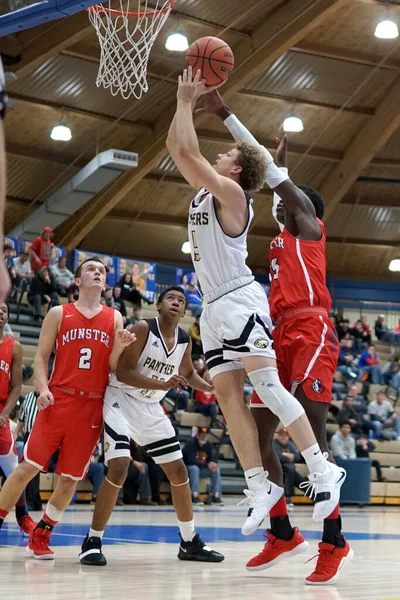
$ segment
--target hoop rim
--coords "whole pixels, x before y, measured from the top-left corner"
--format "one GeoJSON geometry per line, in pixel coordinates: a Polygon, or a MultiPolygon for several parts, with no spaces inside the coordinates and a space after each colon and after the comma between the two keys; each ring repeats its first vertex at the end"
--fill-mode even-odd
{"type": "Polygon", "coordinates": [[[130,11],[126,12],[115,9],[106,8],[101,4],[97,4],[87,8],[86,9],[87,12],[105,12],[109,14],[114,14],[126,16],[131,17],[139,17],[148,16],[146,17],[154,16],[166,13],[174,8],[175,0],[169,0],[169,7],[161,9],[148,11],[132,12],[130,11]]]}

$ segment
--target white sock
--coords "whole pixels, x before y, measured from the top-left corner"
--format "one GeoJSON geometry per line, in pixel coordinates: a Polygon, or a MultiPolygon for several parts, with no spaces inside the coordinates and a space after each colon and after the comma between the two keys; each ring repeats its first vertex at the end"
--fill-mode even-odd
{"type": "Polygon", "coordinates": [[[245,471],[244,473],[246,481],[248,487],[250,491],[257,492],[261,488],[265,480],[265,473],[263,467],[255,467],[245,471]]]}
{"type": "Polygon", "coordinates": [[[184,522],[178,521],[179,528],[181,536],[183,541],[187,542],[191,542],[193,539],[195,535],[195,530],[194,521],[193,519],[190,521],[184,522]]]}
{"type": "Polygon", "coordinates": [[[96,537],[102,539],[104,534],[104,530],[102,531],[98,531],[91,528],[90,527],[89,534],[89,538],[92,537],[96,537]]]}
{"type": "Polygon", "coordinates": [[[51,520],[55,522],[59,522],[61,519],[63,515],[64,511],[61,511],[49,502],[48,501],[46,508],[45,513],[51,520]]]}
{"type": "Polygon", "coordinates": [[[325,459],[318,443],[317,443],[312,446],[308,448],[301,453],[311,473],[325,473],[327,460],[325,459]]]}

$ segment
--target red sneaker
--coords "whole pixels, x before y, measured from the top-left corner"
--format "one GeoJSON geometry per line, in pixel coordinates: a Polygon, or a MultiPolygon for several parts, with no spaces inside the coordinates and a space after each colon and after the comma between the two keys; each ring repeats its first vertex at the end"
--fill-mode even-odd
{"type": "Polygon", "coordinates": [[[309,585],[332,585],[336,583],[339,577],[339,574],[344,565],[352,559],[354,554],[346,539],[345,542],[345,548],[339,548],[334,546],[334,545],[322,542],[319,545],[319,553],[316,567],[313,573],[305,579],[305,583],[309,585]]]}
{"type": "Polygon", "coordinates": [[[296,526],[293,534],[292,539],[288,541],[277,538],[270,530],[267,530],[265,536],[268,540],[265,544],[263,550],[256,556],[251,559],[246,565],[246,569],[252,571],[268,569],[283,560],[292,556],[302,553],[307,549],[309,544],[304,539],[304,538],[296,526]]]}
{"type": "Polygon", "coordinates": [[[56,557],[54,553],[49,547],[49,542],[51,534],[51,530],[36,527],[32,533],[31,533],[27,548],[27,552],[36,559],[41,560],[52,560],[56,557]]]}
{"type": "Polygon", "coordinates": [[[27,514],[17,520],[17,522],[21,529],[23,533],[29,536],[33,531],[35,529],[36,525],[35,521],[31,518],[29,514],[27,514]]]}

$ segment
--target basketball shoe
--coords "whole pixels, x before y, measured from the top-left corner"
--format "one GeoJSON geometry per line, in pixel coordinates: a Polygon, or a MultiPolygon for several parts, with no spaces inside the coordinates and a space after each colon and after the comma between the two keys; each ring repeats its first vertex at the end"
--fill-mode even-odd
{"type": "Polygon", "coordinates": [[[178,555],[178,559],[187,561],[210,562],[223,562],[225,556],[211,549],[203,542],[198,534],[196,534],[191,542],[184,542],[180,535],[181,540],[178,555]]]}
{"type": "Polygon", "coordinates": [[[25,515],[19,519],[17,519],[17,522],[22,532],[26,535],[30,536],[34,529],[35,529],[36,525],[35,521],[31,518],[29,514],[25,515]]]}
{"type": "Polygon", "coordinates": [[[38,560],[52,560],[55,558],[55,554],[49,547],[49,543],[51,534],[51,530],[37,527],[32,531],[26,550],[26,552],[38,560]]]}
{"type": "Polygon", "coordinates": [[[98,537],[89,537],[89,534],[87,534],[82,545],[81,552],[79,555],[80,561],[83,565],[100,566],[105,566],[107,562],[106,558],[102,552],[102,540],[98,537]]]}
{"type": "Polygon", "coordinates": [[[346,539],[344,548],[337,547],[331,544],[323,542],[319,543],[319,553],[316,567],[313,573],[305,579],[305,583],[309,585],[332,585],[336,583],[339,577],[340,571],[346,563],[350,562],[353,557],[354,553],[346,539]]]}
{"type": "Polygon", "coordinates": [[[243,535],[249,535],[255,532],[262,523],[272,508],[282,496],[284,492],[283,488],[280,487],[268,480],[266,472],[264,481],[260,487],[256,492],[251,490],[245,489],[244,492],[246,498],[237,505],[245,504],[250,506],[249,507],[247,518],[241,530],[243,535]]]}
{"type": "Polygon", "coordinates": [[[309,545],[296,526],[293,530],[293,537],[289,540],[278,539],[269,529],[264,536],[267,540],[262,551],[256,556],[249,560],[245,568],[250,571],[256,571],[270,568],[287,558],[294,556],[303,552],[307,549],[309,545]]]}
{"type": "MultiPolygon", "coordinates": [[[[308,477],[309,481],[304,482],[299,485],[300,489],[304,490],[305,495],[311,498],[314,502],[313,520],[323,520],[329,516],[338,504],[340,499],[340,489],[346,478],[346,472],[344,468],[340,467],[333,463],[327,462],[325,472],[323,473],[311,473],[308,477]]],[[[323,457],[327,458],[329,454],[325,453],[323,457]]]]}

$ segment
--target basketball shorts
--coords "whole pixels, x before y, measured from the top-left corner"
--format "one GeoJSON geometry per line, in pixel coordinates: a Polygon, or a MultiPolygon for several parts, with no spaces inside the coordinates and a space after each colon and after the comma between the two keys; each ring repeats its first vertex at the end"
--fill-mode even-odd
{"type": "Polygon", "coordinates": [[[269,304],[265,293],[260,285],[256,281],[248,285],[235,290],[208,304],[202,312],[200,325],[202,342],[207,364],[211,377],[223,372],[243,368],[241,358],[250,356],[249,354],[262,356],[275,360],[275,354],[272,333],[272,323],[269,311],[269,304]]]}
{"type": "Polygon", "coordinates": [[[102,432],[102,421],[103,399],[84,399],[54,391],[54,404],[39,412],[24,449],[24,460],[42,471],[46,471],[48,464],[53,453],[60,449],[57,465],[56,473],[78,481],[84,478],[89,465],[92,454],[102,432]]]}
{"type": "Polygon", "coordinates": [[[9,419],[4,427],[0,429],[0,455],[8,455],[12,450],[17,455],[16,447],[15,449],[15,444],[11,429],[9,419]]]}
{"type": "MultiPolygon", "coordinates": [[[[330,404],[332,400],[332,387],[333,377],[337,366],[339,347],[337,335],[327,315],[308,314],[299,316],[285,321],[275,328],[273,332],[279,375],[281,381],[285,388],[294,394],[299,386],[301,385],[306,396],[311,400],[330,404]]],[[[254,391],[250,407],[260,407],[264,405],[254,391]]]]}
{"type": "Polygon", "coordinates": [[[147,402],[143,400],[139,400],[117,387],[108,386],[105,396],[103,412],[104,422],[104,437],[105,463],[112,459],[123,457],[130,457],[130,439],[134,440],[138,445],[144,447],[157,464],[168,463],[182,458],[181,448],[173,427],[169,419],[158,402],[147,402]]]}

